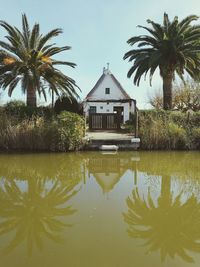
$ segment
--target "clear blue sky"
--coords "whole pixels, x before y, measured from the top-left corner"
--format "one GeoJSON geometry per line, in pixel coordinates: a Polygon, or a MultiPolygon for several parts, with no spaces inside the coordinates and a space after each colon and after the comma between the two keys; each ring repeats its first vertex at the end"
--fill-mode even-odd
{"type": "MultiPolygon", "coordinates": [[[[102,73],[103,68],[109,61],[111,71],[116,77],[131,96],[137,100],[139,107],[147,107],[148,94],[160,88],[162,84],[158,74],[154,77],[152,87],[149,86],[149,80],[142,81],[139,87],[134,86],[131,79],[127,79],[126,75],[130,65],[122,59],[125,52],[130,49],[126,42],[131,36],[139,35],[145,33],[136,25],[147,25],[146,21],[148,18],[160,22],[162,21],[163,13],[167,12],[172,19],[176,14],[181,19],[190,14],[200,15],[200,0],[194,0],[187,1],[179,0],[96,0],[12,0],[4,1],[0,0],[1,14],[1,19],[6,21],[21,28],[21,14],[25,12],[31,25],[35,22],[39,22],[41,27],[41,31],[45,33],[53,28],[60,27],[64,30],[63,34],[55,40],[58,45],[68,45],[72,46],[72,50],[62,53],[61,58],[67,60],[77,63],[76,69],[63,68],[64,72],[74,78],[79,86],[82,90],[81,97],[83,98],[93,86],[102,73]]],[[[19,87],[13,95],[13,98],[23,98],[19,87]]],[[[0,101],[0,103],[9,101],[5,91],[0,101]]],[[[0,30],[0,38],[2,39],[5,34],[4,30],[0,30]]]]}

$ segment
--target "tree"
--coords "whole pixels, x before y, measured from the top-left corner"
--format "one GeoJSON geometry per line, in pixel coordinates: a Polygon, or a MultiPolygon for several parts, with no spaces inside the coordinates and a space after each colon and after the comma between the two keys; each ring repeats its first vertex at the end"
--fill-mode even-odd
{"type": "Polygon", "coordinates": [[[58,28],[52,30],[45,35],[41,34],[39,25],[37,22],[30,30],[26,15],[22,14],[22,31],[4,21],[0,21],[0,25],[6,30],[8,35],[6,36],[7,42],[3,41],[0,41],[0,85],[4,90],[8,88],[8,95],[11,96],[13,91],[20,82],[21,82],[22,93],[26,93],[27,97],[27,106],[36,107],[36,92],[38,92],[39,96],[43,95],[46,101],[46,91],[47,87],[53,94],[54,91],[56,95],[59,96],[60,92],[66,94],[70,97],[77,96],[76,88],[78,88],[74,80],[69,77],[56,68],[55,65],[65,65],[75,68],[75,63],[64,61],[57,61],[51,57],[63,51],[69,50],[71,47],[67,46],[59,47],[53,43],[49,44],[49,42],[52,38],[57,36],[62,33],[62,29],[58,28]]]}
{"type": "Polygon", "coordinates": [[[174,17],[173,21],[170,21],[168,15],[164,13],[163,25],[157,23],[151,20],[146,21],[152,26],[150,27],[137,26],[149,32],[149,35],[143,35],[132,37],[126,42],[132,46],[137,43],[137,49],[131,50],[124,54],[124,59],[129,59],[129,62],[134,62],[127,74],[129,78],[134,74],[134,78],[133,80],[134,84],[138,86],[143,75],[146,76],[149,72],[150,82],[151,86],[152,77],[158,68],[163,81],[163,107],[166,111],[172,108],[172,83],[176,73],[183,81],[185,72],[195,79],[198,77],[200,69],[200,47],[199,43],[200,37],[200,25],[191,25],[192,21],[197,21],[198,17],[194,15],[190,15],[179,22],[178,17],[174,17]]]}
{"type": "Polygon", "coordinates": [[[55,103],[54,109],[56,113],[60,113],[60,112],[65,110],[71,112],[75,113],[82,114],[82,109],[81,104],[76,100],[78,99],[74,98],[68,99],[70,98],[64,95],[63,96],[57,99],[55,103]]]}
{"type": "MultiPolygon", "coordinates": [[[[196,111],[200,110],[200,85],[199,83],[192,80],[187,80],[185,83],[175,84],[174,89],[174,91],[172,99],[172,107],[174,110],[185,111],[191,110],[196,111]]],[[[161,109],[162,107],[162,96],[160,91],[157,91],[153,96],[149,97],[149,102],[153,107],[157,109],[161,109]]]]}

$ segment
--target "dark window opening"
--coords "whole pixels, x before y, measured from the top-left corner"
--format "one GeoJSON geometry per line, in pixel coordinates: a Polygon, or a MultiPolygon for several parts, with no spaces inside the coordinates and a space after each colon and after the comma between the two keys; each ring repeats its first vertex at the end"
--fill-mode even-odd
{"type": "Polygon", "coordinates": [[[105,88],[105,94],[110,94],[110,88],[105,88]]]}
{"type": "Polygon", "coordinates": [[[96,113],[96,106],[90,106],[89,113],[96,113]]]}

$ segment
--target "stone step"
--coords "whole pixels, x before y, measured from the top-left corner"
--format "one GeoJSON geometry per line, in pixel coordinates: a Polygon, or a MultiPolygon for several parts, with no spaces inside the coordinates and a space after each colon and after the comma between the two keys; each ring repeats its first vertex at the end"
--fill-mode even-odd
{"type": "Polygon", "coordinates": [[[116,145],[101,145],[99,148],[100,150],[105,151],[116,151],[120,148],[116,145]]]}
{"type": "Polygon", "coordinates": [[[102,144],[110,145],[125,144],[131,144],[131,140],[123,139],[119,140],[121,139],[118,140],[106,139],[107,140],[103,139],[94,139],[96,140],[90,139],[89,143],[90,142],[91,144],[104,145],[102,144]]]}

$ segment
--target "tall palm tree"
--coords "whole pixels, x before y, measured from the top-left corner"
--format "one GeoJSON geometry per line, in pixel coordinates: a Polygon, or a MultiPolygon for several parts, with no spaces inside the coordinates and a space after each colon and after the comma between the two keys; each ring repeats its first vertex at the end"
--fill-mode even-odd
{"type": "Polygon", "coordinates": [[[49,42],[52,38],[57,36],[62,33],[62,29],[58,28],[52,30],[45,35],[41,34],[39,25],[37,22],[30,30],[26,15],[22,14],[22,31],[4,21],[0,21],[0,25],[6,30],[8,35],[4,37],[8,40],[6,41],[0,41],[0,86],[4,89],[8,88],[8,95],[11,96],[13,91],[21,81],[22,92],[27,94],[27,106],[36,107],[36,91],[40,96],[42,93],[46,101],[46,88],[53,92],[59,97],[60,92],[68,95],[69,97],[78,96],[78,95],[75,89],[78,88],[74,80],[69,77],[56,68],[55,65],[64,65],[72,67],[76,67],[74,63],[65,61],[57,61],[51,57],[63,51],[71,49],[69,46],[59,47],[54,44],[49,42]]]}
{"type": "Polygon", "coordinates": [[[124,54],[124,59],[129,59],[133,64],[127,74],[129,78],[134,74],[134,78],[133,80],[134,84],[138,86],[143,75],[146,76],[149,72],[150,80],[150,86],[153,75],[157,68],[159,68],[161,76],[163,80],[163,108],[167,110],[172,108],[172,83],[176,73],[184,81],[184,72],[188,73],[193,79],[198,77],[200,69],[200,47],[199,43],[200,37],[200,25],[191,25],[192,21],[197,21],[198,17],[194,15],[190,15],[179,22],[177,16],[170,22],[168,15],[164,13],[163,25],[156,23],[150,19],[146,21],[152,26],[150,27],[137,26],[149,32],[148,35],[143,35],[132,37],[126,42],[131,45],[137,44],[137,49],[131,50],[124,54]]]}

